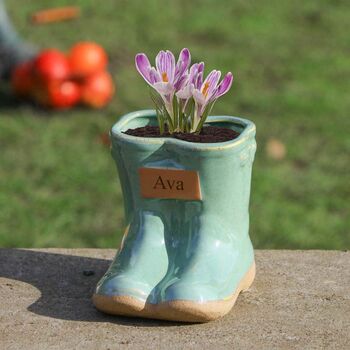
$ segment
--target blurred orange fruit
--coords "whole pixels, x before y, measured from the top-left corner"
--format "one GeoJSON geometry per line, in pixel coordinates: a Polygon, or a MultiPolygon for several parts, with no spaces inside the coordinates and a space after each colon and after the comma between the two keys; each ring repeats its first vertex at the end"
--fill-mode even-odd
{"type": "Polygon", "coordinates": [[[68,57],[71,70],[73,76],[80,77],[84,77],[96,73],[105,69],[107,65],[108,59],[107,55],[104,49],[99,45],[95,43],[91,42],[79,42],[71,48],[70,52],[68,57]]]}
{"type": "Polygon", "coordinates": [[[81,101],[88,106],[95,108],[100,108],[104,106],[109,102],[113,95],[114,91],[114,86],[111,75],[107,71],[102,71],[86,78],[82,86],[81,101]]]}
{"type": "Polygon", "coordinates": [[[45,81],[63,80],[67,79],[70,75],[70,70],[68,61],[65,55],[59,51],[55,49],[48,49],[43,51],[35,58],[34,63],[34,74],[36,78],[45,81]]]}
{"type": "Polygon", "coordinates": [[[43,82],[39,82],[35,87],[33,94],[34,99],[40,104],[44,106],[51,107],[57,109],[65,109],[71,107],[75,105],[79,102],[81,94],[81,90],[79,85],[75,82],[68,80],[64,81],[52,81],[47,83],[43,82]]]}

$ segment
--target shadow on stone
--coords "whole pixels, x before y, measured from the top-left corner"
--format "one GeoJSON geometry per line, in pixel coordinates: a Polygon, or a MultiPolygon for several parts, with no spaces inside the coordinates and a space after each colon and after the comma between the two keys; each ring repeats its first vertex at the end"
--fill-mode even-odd
{"type": "Polygon", "coordinates": [[[96,284],[105,272],[110,264],[110,260],[45,252],[21,249],[0,249],[0,277],[12,279],[31,284],[41,292],[41,297],[27,307],[28,311],[40,315],[64,320],[94,322],[106,322],[129,326],[147,327],[162,326],[179,326],[179,323],[155,320],[121,317],[104,314],[96,310],[92,303],[91,298],[96,284]]]}

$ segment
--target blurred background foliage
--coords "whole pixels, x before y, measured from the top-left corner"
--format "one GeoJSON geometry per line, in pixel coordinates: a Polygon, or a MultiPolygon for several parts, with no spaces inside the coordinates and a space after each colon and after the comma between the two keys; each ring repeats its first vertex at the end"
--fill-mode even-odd
{"type": "Polygon", "coordinates": [[[103,110],[76,109],[64,112],[42,110],[27,104],[20,104],[9,94],[3,82],[0,88],[0,245],[8,247],[116,247],[123,231],[123,216],[122,197],[114,165],[108,149],[101,141],[101,137],[121,115],[130,111],[152,107],[148,90],[134,67],[134,54],[143,51],[153,58],[160,49],[170,49],[178,53],[183,46],[190,48],[194,61],[205,60],[208,69],[232,70],[235,77],[233,88],[215,107],[214,113],[243,116],[256,122],[258,148],[254,166],[250,212],[252,240],[256,248],[349,249],[350,178],[350,97],[350,37],[346,28],[349,24],[350,6],[347,0],[312,0],[301,2],[282,0],[251,1],[247,0],[188,1],[72,0],[35,1],[13,0],[7,2],[9,12],[21,36],[42,48],[53,47],[65,50],[79,40],[93,40],[105,47],[110,57],[110,70],[117,86],[117,92],[111,104],[103,110]],[[79,5],[83,14],[77,20],[41,26],[31,26],[27,16],[46,7],[50,6],[79,5]]]}

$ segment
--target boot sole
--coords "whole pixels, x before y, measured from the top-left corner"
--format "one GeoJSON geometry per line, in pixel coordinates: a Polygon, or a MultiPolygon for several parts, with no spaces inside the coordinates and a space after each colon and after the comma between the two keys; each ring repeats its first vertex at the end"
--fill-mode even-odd
{"type": "Polygon", "coordinates": [[[167,320],[185,322],[208,322],[219,318],[225,315],[231,310],[235,303],[240,292],[244,292],[250,287],[254,280],[255,276],[255,263],[254,261],[249,270],[241,280],[236,290],[232,295],[225,299],[221,300],[204,302],[204,303],[186,300],[176,300],[154,304],[146,303],[138,299],[128,296],[109,296],[93,294],[93,302],[96,308],[101,311],[109,314],[127,316],[167,320]]]}

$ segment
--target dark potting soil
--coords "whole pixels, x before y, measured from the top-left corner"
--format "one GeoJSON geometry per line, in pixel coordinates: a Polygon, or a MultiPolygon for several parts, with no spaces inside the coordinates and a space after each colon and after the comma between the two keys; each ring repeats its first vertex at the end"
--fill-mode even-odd
{"type": "Polygon", "coordinates": [[[133,129],[129,129],[123,133],[138,137],[148,137],[155,138],[164,137],[180,139],[184,141],[192,142],[197,143],[214,143],[223,142],[235,139],[239,136],[239,133],[231,129],[221,127],[211,126],[204,126],[199,134],[189,133],[175,133],[171,134],[166,131],[161,135],[160,131],[158,126],[146,126],[133,129]]]}

